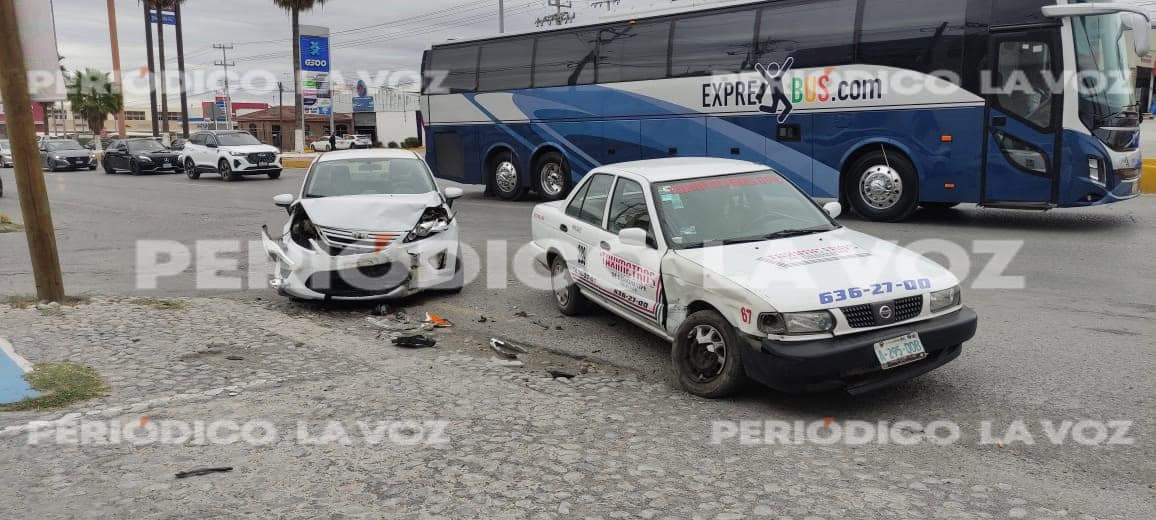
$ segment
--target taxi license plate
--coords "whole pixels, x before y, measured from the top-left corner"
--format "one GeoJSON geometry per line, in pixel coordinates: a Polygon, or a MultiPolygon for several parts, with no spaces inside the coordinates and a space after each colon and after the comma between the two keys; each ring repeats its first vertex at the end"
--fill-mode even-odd
{"type": "Polygon", "coordinates": [[[906,335],[876,343],[874,349],[882,369],[886,370],[918,361],[928,357],[926,352],[917,333],[913,332],[906,335]]]}

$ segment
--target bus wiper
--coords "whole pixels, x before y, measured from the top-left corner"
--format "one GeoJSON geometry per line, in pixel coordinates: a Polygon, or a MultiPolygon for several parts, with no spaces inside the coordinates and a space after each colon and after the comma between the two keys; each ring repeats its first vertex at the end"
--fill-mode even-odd
{"type": "Polygon", "coordinates": [[[764,239],[771,240],[803,236],[827,232],[831,230],[827,228],[809,228],[805,229],[790,229],[778,231],[765,236],[764,239]]]}

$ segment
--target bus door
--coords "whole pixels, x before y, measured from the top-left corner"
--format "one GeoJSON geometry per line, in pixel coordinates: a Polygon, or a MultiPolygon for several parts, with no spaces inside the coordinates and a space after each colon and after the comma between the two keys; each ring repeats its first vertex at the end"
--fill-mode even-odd
{"type": "Polygon", "coordinates": [[[1037,29],[992,33],[984,69],[992,70],[990,83],[982,86],[988,90],[982,203],[989,205],[1048,206],[1056,201],[1058,176],[1060,171],[1060,146],[1062,107],[1062,90],[1051,86],[1061,85],[1062,61],[1058,29],[1037,29]]]}

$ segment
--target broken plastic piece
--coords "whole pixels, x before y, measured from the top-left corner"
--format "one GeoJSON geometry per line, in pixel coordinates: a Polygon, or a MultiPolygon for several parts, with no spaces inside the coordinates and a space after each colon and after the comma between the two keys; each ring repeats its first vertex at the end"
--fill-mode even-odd
{"type": "Polygon", "coordinates": [[[419,328],[415,325],[403,322],[389,322],[370,317],[366,317],[366,321],[375,326],[384,330],[394,332],[404,332],[416,330],[419,328]]]}
{"type": "Polygon", "coordinates": [[[557,378],[561,378],[570,379],[576,377],[577,375],[576,373],[565,370],[557,369],[548,369],[547,371],[552,377],[557,378]]]}
{"type": "Polygon", "coordinates": [[[212,468],[204,468],[176,473],[175,478],[182,479],[190,477],[201,476],[216,473],[221,473],[232,472],[234,468],[232,467],[216,467],[212,468]]]}
{"type": "Polygon", "coordinates": [[[443,328],[452,327],[452,323],[433,312],[427,312],[425,315],[425,323],[432,323],[436,327],[443,328]]]}
{"type": "Polygon", "coordinates": [[[404,336],[392,339],[393,344],[400,347],[416,349],[425,348],[431,348],[435,346],[437,342],[432,338],[422,335],[416,335],[412,336],[404,336]]]}
{"type": "Polygon", "coordinates": [[[508,359],[516,359],[519,354],[524,354],[529,352],[528,349],[513,343],[495,338],[491,338],[490,343],[491,349],[501,357],[508,359]]]}

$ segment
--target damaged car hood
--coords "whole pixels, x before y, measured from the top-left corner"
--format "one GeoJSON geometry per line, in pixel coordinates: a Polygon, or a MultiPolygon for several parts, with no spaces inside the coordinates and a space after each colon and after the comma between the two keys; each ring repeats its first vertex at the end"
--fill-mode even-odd
{"type": "Polygon", "coordinates": [[[912,251],[856,231],[842,228],[830,232],[801,237],[696,249],[678,250],[676,254],[699,265],[706,271],[746,288],[782,312],[808,311],[889,300],[936,290],[947,289],[959,283],[953,274],[936,263],[912,251]],[[821,295],[832,292],[832,301],[826,301],[821,295]]]}
{"type": "Polygon", "coordinates": [[[442,198],[436,191],[422,194],[412,195],[363,195],[300,199],[299,204],[307,213],[314,224],[324,227],[348,230],[402,232],[411,230],[415,226],[425,210],[442,204],[442,198]]]}

